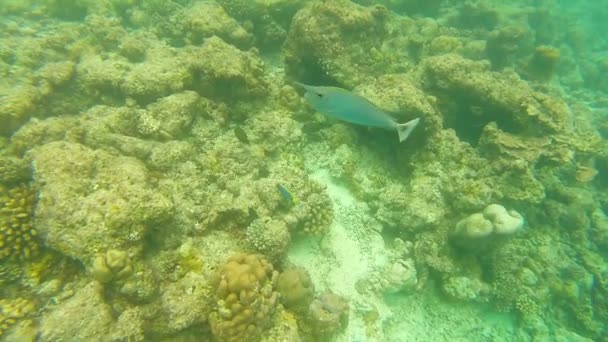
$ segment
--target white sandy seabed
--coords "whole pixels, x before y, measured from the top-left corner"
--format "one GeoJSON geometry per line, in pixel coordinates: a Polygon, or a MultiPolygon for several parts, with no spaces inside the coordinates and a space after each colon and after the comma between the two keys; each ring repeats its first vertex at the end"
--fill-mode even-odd
{"type": "Polygon", "coordinates": [[[288,253],[288,258],[291,263],[306,268],[310,274],[317,293],[327,290],[340,295],[348,300],[350,308],[348,328],[333,340],[341,342],[386,341],[514,341],[515,323],[511,316],[494,312],[488,308],[466,304],[449,302],[439,296],[434,285],[430,283],[422,290],[406,294],[400,293],[389,295],[362,295],[355,288],[355,284],[358,280],[368,278],[370,274],[386,265],[389,253],[379,232],[369,225],[376,224],[365,203],[356,200],[346,188],[333,181],[326,170],[316,171],[312,178],[327,186],[327,190],[334,203],[335,219],[327,235],[320,241],[307,240],[294,243],[288,253]],[[370,332],[370,323],[365,324],[364,315],[375,310],[379,315],[370,332]]]}

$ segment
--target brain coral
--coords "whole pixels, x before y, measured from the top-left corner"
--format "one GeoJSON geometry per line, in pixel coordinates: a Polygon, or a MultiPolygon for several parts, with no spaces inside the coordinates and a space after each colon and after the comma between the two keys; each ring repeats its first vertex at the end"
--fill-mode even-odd
{"type": "Polygon", "coordinates": [[[220,341],[255,341],[259,339],[262,333],[271,325],[278,299],[278,294],[275,290],[275,285],[278,274],[269,262],[260,255],[255,255],[240,253],[229,258],[219,271],[219,281],[216,292],[216,310],[210,315],[209,320],[213,335],[220,341]]]}

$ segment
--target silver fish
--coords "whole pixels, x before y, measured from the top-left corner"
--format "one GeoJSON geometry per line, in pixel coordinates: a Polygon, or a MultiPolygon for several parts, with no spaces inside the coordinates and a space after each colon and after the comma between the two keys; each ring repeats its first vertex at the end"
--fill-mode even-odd
{"type": "Polygon", "coordinates": [[[306,90],[304,97],[311,106],[317,111],[326,115],[337,119],[355,124],[371,127],[377,127],[389,130],[396,130],[398,134],[400,142],[406,140],[413,130],[418,124],[420,120],[419,118],[414,119],[400,125],[396,120],[372,103],[364,98],[352,93],[348,90],[336,87],[320,86],[312,86],[296,82],[294,83],[306,90]]]}

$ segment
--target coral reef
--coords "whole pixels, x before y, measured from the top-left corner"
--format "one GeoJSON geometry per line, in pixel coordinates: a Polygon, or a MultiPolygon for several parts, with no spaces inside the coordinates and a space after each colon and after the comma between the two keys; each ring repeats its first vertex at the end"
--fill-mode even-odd
{"type": "Polygon", "coordinates": [[[459,221],[451,232],[451,240],[458,246],[471,250],[484,251],[492,240],[501,236],[505,236],[513,234],[521,230],[524,225],[524,219],[519,213],[513,210],[507,211],[503,206],[496,204],[489,204],[482,212],[473,214],[459,221]]]}
{"type": "Polygon", "coordinates": [[[608,243],[607,155],[608,43],[602,35],[606,10],[588,1],[566,5],[562,2],[432,1],[361,0],[309,1],[300,0],[134,1],[10,0],[0,2],[0,219],[0,333],[5,340],[223,340],[302,341],[315,340],[439,340],[466,336],[471,340],[601,340],[607,335],[606,250],[608,243]],[[405,144],[397,144],[391,132],[358,127],[313,113],[303,102],[292,81],[344,87],[374,103],[401,123],[418,116],[422,122],[405,144]],[[446,299],[471,305],[443,305],[446,299]]]}
{"type": "Polygon", "coordinates": [[[346,328],[348,322],[349,308],[348,304],[344,299],[337,295],[329,292],[323,292],[311,302],[309,309],[308,320],[310,325],[313,330],[313,334],[319,338],[326,338],[346,328]]]}
{"type": "Polygon", "coordinates": [[[238,254],[229,258],[219,271],[219,281],[216,291],[216,310],[210,314],[209,320],[213,334],[216,338],[226,341],[258,340],[263,332],[268,329],[272,322],[276,307],[278,303],[278,294],[275,290],[278,273],[274,271],[272,265],[262,257],[257,255],[238,254]]]}
{"type": "Polygon", "coordinates": [[[96,256],[92,263],[91,269],[91,273],[94,278],[103,283],[111,281],[113,279],[120,279],[132,274],[132,268],[129,262],[127,253],[119,250],[112,249],[107,251],[105,255],[100,255],[96,256]]]}
{"type": "Polygon", "coordinates": [[[348,1],[342,0],[329,2],[315,2],[298,12],[294,17],[285,42],[284,52],[289,74],[298,79],[325,78],[346,86],[353,86],[373,76],[381,73],[381,63],[370,58],[369,51],[378,51],[381,46],[377,43],[387,34],[384,20],[388,13],[384,7],[378,6],[366,8],[348,1]]]}
{"type": "Polygon", "coordinates": [[[172,204],[164,196],[154,191],[150,184],[145,166],[136,159],[116,155],[100,150],[92,150],[80,144],[60,142],[53,142],[31,151],[29,155],[34,164],[34,179],[40,187],[40,200],[36,209],[36,225],[45,228],[40,232],[45,234],[47,245],[86,264],[96,259],[95,251],[103,251],[111,249],[121,249],[138,248],[149,225],[162,223],[171,212],[172,204]],[[84,174],[96,175],[92,178],[81,178],[84,174]],[[80,241],[88,241],[84,245],[80,241]]]}
{"type": "Polygon", "coordinates": [[[246,230],[246,235],[248,243],[252,246],[259,252],[267,256],[270,260],[274,260],[278,261],[284,255],[290,241],[290,236],[288,228],[284,221],[268,219],[257,219],[248,226],[246,230]]]}
{"type": "Polygon", "coordinates": [[[310,304],[314,297],[314,286],[307,271],[303,268],[299,267],[291,267],[280,273],[277,282],[277,290],[281,295],[280,300],[285,308],[299,313],[306,312],[308,309],[310,304]]]}
{"type": "Polygon", "coordinates": [[[33,213],[37,198],[37,194],[35,189],[26,185],[21,185],[13,188],[7,189],[0,185],[0,260],[5,258],[22,259],[28,259],[39,254],[38,230],[34,228],[33,213]]]}
{"type": "Polygon", "coordinates": [[[109,336],[113,325],[112,311],[110,306],[103,300],[103,290],[102,286],[95,282],[91,282],[78,289],[71,298],[67,299],[61,306],[57,306],[51,311],[45,313],[41,319],[40,338],[46,340],[67,340],[71,339],[88,340],[95,339],[101,336],[109,336]]]}
{"type": "Polygon", "coordinates": [[[306,4],[306,0],[276,0],[272,1],[260,0],[249,1],[235,0],[218,0],[218,3],[222,5],[229,14],[240,21],[255,35],[256,41],[256,45],[266,49],[276,49],[276,46],[285,40],[293,15],[306,4]]]}
{"type": "Polygon", "coordinates": [[[17,298],[13,300],[1,299],[0,302],[0,338],[14,325],[20,320],[25,318],[35,310],[34,304],[30,301],[26,299],[22,298],[17,298]]]}

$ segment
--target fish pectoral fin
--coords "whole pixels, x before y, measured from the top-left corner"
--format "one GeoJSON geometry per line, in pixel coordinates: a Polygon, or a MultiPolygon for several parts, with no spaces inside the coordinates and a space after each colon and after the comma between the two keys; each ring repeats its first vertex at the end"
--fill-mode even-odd
{"type": "Polygon", "coordinates": [[[399,137],[399,141],[402,142],[406,140],[414,129],[418,124],[421,118],[417,118],[402,124],[397,124],[396,126],[398,133],[399,137]]]}

